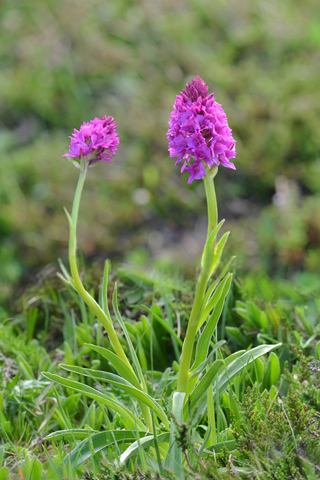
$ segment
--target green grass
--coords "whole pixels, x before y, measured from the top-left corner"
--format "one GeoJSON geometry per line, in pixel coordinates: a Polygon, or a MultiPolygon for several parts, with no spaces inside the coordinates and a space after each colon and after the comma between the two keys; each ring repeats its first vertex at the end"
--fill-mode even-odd
{"type": "MultiPolygon", "coordinates": [[[[200,453],[198,445],[200,431],[193,427],[200,424],[195,418],[202,415],[201,408],[193,411],[187,428],[178,426],[178,437],[188,460],[185,466],[187,478],[200,478],[204,471],[213,478],[235,478],[235,471],[242,478],[250,477],[260,479],[317,478],[317,466],[320,456],[318,444],[320,406],[319,373],[308,368],[308,362],[320,359],[320,330],[319,315],[316,308],[320,287],[310,288],[310,279],[301,277],[295,284],[272,280],[265,276],[253,283],[250,277],[239,278],[232,288],[217,335],[220,340],[222,328],[227,333],[228,343],[221,346],[217,353],[222,358],[250,345],[283,341],[282,347],[252,363],[232,381],[228,389],[220,398],[213,397],[214,435],[208,431],[207,441],[200,453]],[[276,467],[270,471],[271,461],[276,467]]],[[[143,451],[132,457],[122,473],[111,466],[118,456],[113,437],[108,447],[103,432],[123,432],[123,417],[67,387],[53,385],[40,375],[43,370],[64,375],[57,363],[67,363],[75,368],[84,367],[113,372],[111,365],[96,352],[86,347],[85,343],[96,343],[108,347],[108,340],[99,329],[94,318],[80,301],[55,278],[48,278],[41,287],[32,287],[20,301],[20,305],[34,305],[9,319],[4,314],[1,323],[1,397],[0,401],[2,465],[14,473],[19,467],[27,479],[34,480],[45,478],[62,478],[59,467],[66,455],[91,433],[98,436],[88,451],[86,463],[70,470],[66,464],[64,474],[68,478],[95,478],[100,471],[102,478],[126,478],[130,471],[133,479],[144,464],[153,472],[156,466],[143,460],[143,451]],[[54,442],[52,435],[56,430],[74,430],[57,437],[54,442]],[[90,474],[81,473],[86,467],[90,474]],[[42,438],[51,434],[49,441],[42,438]]],[[[154,294],[153,309],[169,325],[168,310],[178,312],[183,337],[185,319],[191,307],[190,284],[179,277],[174,282],[168,273],[154,275],[120,267],[112,277],[120,282],[120,308],[138,356],[142,346],[146,356],[139,358],[147,372],[150,394],[160,401],[164,409],[170,411],[169,397],[174,385],[175,371],[174,336],[154,318],[150,325],[150,313],[141,310],[141,303],[151,306],[154,294]],[[157,343],[150,341],[152,337],[159,342],[158,348],[162,355],[157,355],[157,343]]],[[[119,389],[74,373],[68,376],[116,397],[137,414],[135,401],[119,389]]],[[[97,266],[89,272],[87,281],[91,282],[99,274],[97,266]]],[[[168,478],[163,470],[161,477],[154,473],[141,478],[168,478]]],[[[124,440],[116,447],[123,451],[128,443],[124,440]]],[[[204,419],[197,428],[207,429],[204,419]]]]}

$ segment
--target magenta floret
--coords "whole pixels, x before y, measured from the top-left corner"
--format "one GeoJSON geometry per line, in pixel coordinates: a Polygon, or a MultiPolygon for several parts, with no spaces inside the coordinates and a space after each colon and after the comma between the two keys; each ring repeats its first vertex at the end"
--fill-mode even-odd
{"type": "Polygon", "coordinates": [[[235,169],[235,165],[229,161],[236,156],[235,141],[232,136],[232,132],[228,124],[227,116],[219,103],[215,102],[214,94],[208,94],[208,87],[201,78],[196,76],[176,98],[169,123],[169,129],[167,133],[170,157],[178,157],[177,164],[182,160],[184,161],[181,171],[187,170],[190,175],[187,183],[191,183],[195,179],[201,179],[206,175],[205,164],[211,168],[220,164],[229,168],[235,169]]]}
{"type": "Polygon", "coordinates": [[[69,137],[71,141],[68,154],[62,156],[81,159],[81,155],[87,160],[89,165],[93,165],[101,160],[104,161],[109,162],[113,160],[112,156],[116,153],[119,140],[116,130],[117,126],[114,121],[113,117],[109,116],[110,117],[103,116],[101,119],[97,118],[89,122],[85,122],[80,126],[80,130],[74,129],[73,135],[69,137]]]}

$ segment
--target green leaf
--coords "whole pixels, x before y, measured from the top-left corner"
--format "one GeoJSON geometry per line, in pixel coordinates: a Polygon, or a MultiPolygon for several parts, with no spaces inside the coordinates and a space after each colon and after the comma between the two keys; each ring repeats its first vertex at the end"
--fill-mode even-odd
{"type": "Polygon", "coordinates": [[[266,368],[265,379],[265,386],[268,390],[272,387],[271,386],[276,384],[279,378],[280,374],[280,363],[277,355],[273,352],[271,352],[270,356],[269,356],[266,368]]]}
{"type": "Polygon", "coordinates": [[[147,387],[145,381],[140,364],[129,334],[120,314],[117,301],[117,283],[115,283],[115,288],[114,288],[112,304],[116,318],[124,333],[130,352],[134,368],[135,368],[138,378],[142,386],[143,390],[147,391],[147,387]]]}
{"type": "Polygon", "coordinates": [[[254,363],[253,366],[255,376],[254,380],[258,382],[258,383],[262,383],[264,377],[265,367],[266,365],[264,360],[260,358],[257,358],[254,363]]]}
{"type": "Polygon", "coordinates": [[[221,340],[215,344],[210,352],[210,354],[206,357],[204,361],[199,364],[195,369],[190,371],[190,374],[189,381],[196,376],[197,376],[204,371],[204,370],[207,365],[212,363],[214,354],[219,348],[225,344],[226,344],[226,340],[221,340]]]}
{"type": "Polygon", "coordinates": [[[216,287],[219,283],[224,278],[227,273],[230,273],[229,270],[232,263],[236,257],[234,256],[232,257],[230,257],[230,258],[222,270],[220,274],[216,280],[211,284],[206,293],[203,303],[205,306],[208,302],[208,301],[216,287]]]}
{"type": "Polygon", "coordinates": [[[226,296],[230,288],[232,278],[232,274],[230,272],[220,284],[202,311],[200,317],[198,325],[198,331],[200,327],[201,327],[212,310],[219,304],[220,310],[215,316],[217,316],[216,322],[218,322],[223,306],[226,296]],[[227,283],[227,293],[223,296],[226,285],[227,283]]]}
{"type": "Polygon", "coordinates": [[[234,450],[237,448],[237,444],[236,440],[228,440],[226,441],[217,443],[206,448],[205,451],[208,451],[216,453],[216,454],[221,452],[226,448],[229,452],[234,450]]]}
{"type": "Polygon", "coordinates": [[[120,357],[109,350],[105,348],[91,344],[86,343],[85,346],[87,346],[98,353],[109,361],[119,374],[122,377],[129,381],[132,385],[141,390],[141,386],[138,381],[134,373],[128,366],[120,357]]]}
{"type": "Polygon", "coordinates": [[[57,275],[66,285],[70,286],[71,285],[76,291],[74,284],[74,282],[72,278],[68,272],[61,259],[58,259],[58,261],[62,274],[59,272],[58,271],[57,275]]]}
{"type": "Polygon", "coordinates": [[[61,466],[61,464],[57,466],[54,461],[52,457],[49,454],[45,447],[43,447],[44,452],[50,466],[55,476],[54,477],[55,480],[62,480],[63,478],[63,474],[61,466]]]}
{"type": "Polygon", "coordinates": [[[133,412],[127,407],[110,396],[82,383],[72,380],[64,378],[58,375],[47,372],[42,372],[42,375],[50,380],[58,383],[68,388],[70,388],[83,394],[97,401],[118,412],[130,429],[134,429],[136,423],[140,430],[145,430],[146,428],[139,418],[135,416],[133,412]]]}
{"type": "Polygon", "coordinates": [[[211,272],[209,278],[211,277],[215,264],[215,250],[214,243],[217,235],[221,227],[225,221],[226,220],[222,220],[214,229],[211,233],[207,239],[204,249],[201,261],[201,264],[202,270],[210,270],[211,272]]]}
{"type": "Polygon", "coordinates": [[[153,411],[151,412],[152,416],[152,421],[154,437],[154,446],[156,453],[157,463],[157,467],[161,476],[163,475],[163,471],[161,457],[158,439],[157,432],[157,430],[155,421],[154,412],[153,411]]]}
{"type": "Polygon", "coordinates": [[[214,250],[214,256],[213,261],[210,272],[210,276],[209,278],[213,275],[217,268],[220,262],[221,257],[226,243],[230,234],[230,232],[226,232],[221,238],[216,246],[214,250]]]}
{"type": "Polygon", "coordinates": [[[123,378],[117,375],[111,373],[98,370],[94,370],[81,367],[61,364],[61,368],[71,372],[77,373],[100,381],[104,381],[114,385],[118,387],[130,395],[134,397],[139,401],[141,401],[145,404],[150,408],[154,409],[154,411],[160,419],[166,426],[169,430],[170,423],[164,411],[160,405],[149,395],[145,392],[137,388],[123,378]]]}
{"type": "Polygon", "coordinates": [[[190,371],[188,382],[187,393],[188,394],[192,392],[200,374],[205,371],[207,365],[212,365],[214,358],[216,350],[220,348],[220,346],[221,346],[226,343],[223,339],[222,341],[217,342],[213,347],[209,354],[204,361],[199,364],[195,369],[190,371]]]}
{"type": "Polygon", "coordinates": [[[206,357],[208,352],[210,340],[219,320],[224,305],[225,299],[230,289],[232,278],[232,274],[228,274],[225,278],[221,283],[217,289],[215,293],[209,302],[210,306],[208,311],[206,307],[201,317],[199,322],[198,329],[199,329],[212,309],[214,309],[198,341],[196,349],[196,355],[195,362],[193,368],[194,368],[207,358],[206,357]]]}
{"type": "Polygon", "coordinates": [[[74,448],[64,459],[64,463],[74,469],[83,463],[92,456],[103,449],[111,445],[115,445],[116,442],[119,447],[124,444],[135,442],[137,439],[137,434],[139,437],[143,437],[147,434],[144,432],[139,432],[132,430],[108,430],[106,431],[92,434],[88,436],[88,430],[87,433],[87,438],[74,448]]]}
{"type": "MultiPolygon", "coordinates": [[[[147,448],[153,445],[154,443],[154,438],[153,434],[148,436],[140,439],[139,443],[136,441],[131,445],[127,449],[120,457],[120,466],[122,466],[127,463],[127,462],[131,457],[137,453],[138,453],[139,448],[147,448]]],[[[170,437],[170,433],[168,431],[167,433],[163,433],[159,435],[157,435],[157,440],[159,444],[163,442],[168,442],[170,437]]]]}
{"type": "Polygon", "coordinates": [[[192,412],[195,407],[199,402],[206,394],[207,390],[210,386],[223,365],[224,364],[223,360],[217,359],[211,366],[206,373],[201,379],[197,386],[195,387],[188,400],[184,407],[184,419],[187,419],[189,416],[189,408],[192,412]]]}
{"type": "Polygon", "coordinates": [[[0,468],[0,480],[6,480],[8,477],[10,472],[8,468],[4,466],[0,468]]]}
{"type": "Polygon", "coordinates": [[[242,346],[246,346],[247,342],[246,339],[239,329],[240,328],[236,327],[227,326],[226,329],[226,331],[229,337],[233,340],[233,339],[237,342],[242,346]]]}
{"type": "MultiPolygon", "coordinates": [[[[208,424],[210,431],[208,441],[212,444],[216,443],[217,438],[216,437],[216,425],[215,418],[214,405],[214,401],[211,389],[207,389],[207,406],[208,424]]],[[[201,451],[200,455],[203,452],[201,451]]]]}
{"type": "Polygon", "coordinates": [[[219,377],[219,391],[220,395],[227,389],[232,379],[257,358],[261,356],[266,354],[272,350],[282,345],[280,343],[276,345],[262,345],[254,348],[246,352],[239,357],[235,360],[227,367],[226,371],[222,373],[219,377]]]}
{"type": "MultiPolygon", "coordinates": [[[[223,372],[219,375],[218,380],[218,387],[219,395],[222,395],[227,389],[231,383],[234,378],[244,369],[251,363],[259,357],[268,353],[272,350],[282,345],[280,343],[276,345],[261,345],[250,350],[246,352],[234,359],[228,364],[223,372]]],[[[206,402],[206,398],[199,403],[198,414],[200,415],[204,415],[206,411],[207,407],[206,402]]],[[[214,384],[213,389],[213,395],[215,395],[216,386],[214,384]]],[[[224,361],[230,361],[230,357],[224,361]]],[[[240,352],[236,352],[237,355],[240,352]]]]}
{"type": "Polygon", "coordinates": [[[56,441],[56,442],[60,441],[64,441],[81,440],[86,439],[89,435],[93,434],[98,433],[97,431],[88,429],[84,429],[69,429],[53,432],[44,437],[45,440],[56,441]]]}
{"type": "Polygon", "coordinates": [[[184,345],[182,341],[175,332],[169,325],[161,316],[154,312],[148,307],[144,305],[138,305],[136,306],[151,314],[153,314],[153,318],[158,321],[169,334],[172,335],[179,344],[180,346],[184,345]]]}
{"type": "Polygon", "coordinates": [[[177,442],[176,438],[177,428],[177,424],[183,424],[183,406],[186,396],[185,392],[175,392],[173,395],[172,412],[172,416],[170,430],[170,438],[169,449],[165,460],[165,464],[168,469],[172,471],[176,474],[178,478],[184,478],[182,462],[182,451],[181,447],[177,442]]]}

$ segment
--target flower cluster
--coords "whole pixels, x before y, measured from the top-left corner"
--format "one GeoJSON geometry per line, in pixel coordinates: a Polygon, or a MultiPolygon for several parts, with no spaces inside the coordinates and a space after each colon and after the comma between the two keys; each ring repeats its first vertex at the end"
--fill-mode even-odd
{"type": "Polygon", "coordinates": [[[119,140],[116,130],[117,127],[112,116],[108,117],[104,116],[101,119],[97,118],[88,122],[84,122],[81,126],[79,131],[75,129],[73,135],[69,137],[71,141],[68,154],[62,155],[65,157],[81,158],[81,154],[85,158],[89,165],[95,164],[101,160],[108,162],[112,161],[112,156],[116,153],[119,140]]]}
{"type": "Polygon", "coordinates": [[[205,164],[210,168],[221,165],[235,170],[235,165],[228,160],[236,156],[235,141],[232,136],[226,115],[220,104],[215,102],[214,94],[208,94],[208,87],[201,78],[196,76],[176,98],[169,123],[169,129],[167,133],[170,157],[178,157],[177,164],[184,159],[181,171],[187,170],[190,175],[187,183],[191,183],[195,179],[200,179],[206,175],[205,164]]]}

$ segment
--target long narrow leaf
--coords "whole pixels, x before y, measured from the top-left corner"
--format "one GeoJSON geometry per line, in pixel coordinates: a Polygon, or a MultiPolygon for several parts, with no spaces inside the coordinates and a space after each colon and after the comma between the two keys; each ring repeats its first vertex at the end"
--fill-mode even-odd
{"type": "Polygon", "coordinates": [[[210,299],[205,307],[202,312],[199,320],[198,329],[202,326],[210,312],[219,304],[220,310],[215,314],[214,318],[216,318],[216,323],[218,322],[224,303],[226,295],[229,291],[232,279],[232,275],[230,272],[224,279],[219,286],[210,299]],[[227,287],[227,292],[224,296],[224,292],[227,287]]]}
{"type": "Polygon", "coordinates": [[[117,301],[117,283],[115,283],[115,288],[114,288],[112,304],[118,322],[122,329],[126,339],[130,352],[132,359],[133,365],[136,371],[139,380],[142,386],[143,390],[147,390],[145,381],[140,364],[129,334],[120,314],[117,301]]]}
{"type": "Polygon", "coordinates": [[[214,257],[210,272],[210,277],[213,275],[217,268],[220,262],[221,256],[223,252],[223,250],[229,236],[230,232],[226,232],[221,238],[216,246],[214,250],[214,257]]]}
{"type": "Polygon", "coordinates": [[[225,449],[230,452],[231,451],[235,450],[237,447],[237,441],[235,440],[225,440],[227,441],[217,443],[206,448],[203,452],[202,456],[204,456],[204,453],[209,453],[211,457],[212,456],[212,452],[216,453],[220,453],[221,452],[225,449]]]}
{"type": "Polygon", "coordinates": [[[158,321],[169,334],[174,337],[177,342],[178,342],[181,347],[183,343],[182,341],[166,321],[157,314],[154,312],[148,307],[144,305],[138,305],[136,306],[151,314],[153,314],[153,318],[158,321]]]}
{"type": "Polygon", "coordinates": [[[94,430],[86,429],[65,429],[67,430],[62,430],[54,432],[51,433],[44,437],[44,440],[49,440],[58,442],[59,441],[64,441],[81,440],[85,439],[89,436],[87,435],[92,435],[99,432],[94,430]]]}
{"type": "Polygon", "coordinates": [[[224,304],[227,295],[230,289],[231,284],[232,280],[232,274],[228,274],[217,290],[220,290],[219,298],[215,306],[214,310],[209,319],[197,343],[195,360],[194,364],[192,368],[196,368],[200,363],[204,361],[207,356],[210,342],[213,333],[216,327],[220,317],[224,304]]]}
{"type": "MultiPolygon", "coordinates": [[[[123,466],[131,457],[132,456],[138,453],[139,447],[146,448],[153,446],[154,442],[154,437],[153,435],[149,435],[149,436],[142,438],[139,443],[136,441],[131,445],[127,449],[120,457],[120,466],[123,466]]],[[[168,442],[170,437],[170,433],[168,431],[167,433],[163,433],[157,436],[157,439],[158,443],[167,442],[168,442]]]]}
{"type": "Polygon", "coordinates": [[[221,340],[215,344],[209,354],[204,361],[199,364],[195,369],[190,371],[190,375],[189,380],[189,382],[192,378],[197,377],[205,370],[205,368],[208,364],[212,364],[213,360],[214,353],[222,346],[227,342],[225,340],[221,340]]]}
{"type": "MultiPolygon", "coordinates": [[[[276,345],[261,345],[250,350],[244,353],[236,358],[230,363],[226,367],[224,371],[219,375],[218,380],[218,384],[219,396],[221,396],[227,389],[232,382],[233,378],[237,376],[243,369],[247,368],[248,365],[261,356],[266,354],[274,349],[279,347],[282,344],[280,343],[276,345]]],[[[206,403],[206,399],[199,402],[198,415],[204,415],[206,411],[207,407],[206,403]]],[[[213,395],[215,395],[216,388],[217,387],[213,386],[213,395]]]]}
{"type": "Polygon", "coordinates": [[[205,247],[203,253],[201,261],[201,265],[203,269],[206,265],[208,269],[212,267],[209,263],[213,262],[212,261],[212,256],[214,259],[214,250],[215,250],[214,246],[216,237],[221,227],[225,221],[226,220],[222,220],[214,229],[211,233],[207,239],[205,247]]]}
{"type": "Polygon", "coordinates": [[[58,271],[57,276],[67,284],[71,285],[75,290],[73,279],[68,272],[61,259],[58,259],[58,262],[62,273],[61,275],[58,271]]]}
{"type": "Polygon", "coordinates": [[[223,360],[216,360],[209,369],[200,381],[191,394],[189,398],[188,402],[184,407],[184,419],[187,419],[189,415],[190,406],[192,411],[200,401],[206,394],[208,389],[212,383],[223,365],[223,360]]]}
{"type": "Polygon", "coordinates": [[[216,429],[216,425],[214,407],[214,401],[211,388],[210,387],[207,391],[207,408],[208,422],[208,426],[210,426],[210,432],[208,440],[210,443],[208,444],[215,444],[217,440],[216,429]]]}
{"type": "Polygon", "coordinates": [[[177,478],[184,478],[182,463],[182,450],[181,445],[178,444],[176,438],[177,428],[177,424],[182,424],[184,419],[183,416],[183,405],[185,400],[186,394],[183,392],[175,392],[173,396],[172,411],[172,416],[170,430],[170,444],[168,452],[165,460],[165,464],[168,469],[174,472],[177,476],[177,478]]]}
{"type": "MultiPolygon", "coordinates": [[[[173,331],[173,325],[171,309],[168,301],[165,288],[161,289],[163,299],[164,299],[166,313],[171,330],[173,331]]],[[[172,342],[177,361],[179,361],[180,355],[180,353],[175,336],[172,336],[172,342]]]]}
{"type": "Polygon", "coordinates": [[[141,390],[141,387],[134,373],[122,359],[118,356],[106,348],[86,343],[85,346],[87,346],[91,349],[95,351],[108,360],[119,374],[122,377],[129,381],[132,385],[141,390]]]}
{"type": "Polygon", "coordinates": [[[229,270],[232,263],[236,257],[237,256],[232,256],[228,261],[223,268],[221,272],[216,280],[212,282],[206,293],[203,303],[205,306],[208,302],[208,301],[219,282],[224,278],[227,273],[230,273],[229,270]]]}
{"type": "Polygon", "coordinates": [[[50,380],[58,383],[68,388],[70,388],[83,394],[103,404],[119,413],[127,425],[129,429],[134,429],[136,423],[140,430],[146,430],[145,426],[138,417],[136,417],[132,411],[124,405],[116,400],[105,394],[91,387],[79,382],[61,377],[61,376],[47,372],[42,372],[42,375],[50,380]]]}
{"type": "Polygon", "coordinates": [[[62,480],[63,478],[63,470],[61,467],[61,465],[57,466],[54,462],[52,458],[48,452],[45,447],[42,447],[44,451],[46,457],[51,468],[54,473],[55,477],[55,480],[62,480]]]}
{"type": "Polygon", "coordinates": [[[137,439],[137,434],[140,437],[144,437],[147,433],[142,432],[123,430],[107,430],[107,431],[96,433],[90,435],[75,447],[64,459],[64,463],[71,466],[73,470],[83,463],[94,454],[111,445],[116,441],[119,447],[126,444],[135,442],[137,439]]]}
{"type": "Polygon", "coordinates": [[[282,345],[281,343],[274,345],[261,345],[250,350],[246,352],[239,357],[230,364],[227,368],[219,377],[219,394],[222,395],[229,385],[231,380],[237,375],[252,362],[261,356],[266,354],[282,345]]]}
{"type": "Polygon", "coordinates": [[[80,374],[101,381],[107,382],[116,386],[135,398],[139,401],[141,401],[149,407],[153,409],[156,414],[165,425],[169,428],[170,423],[164,411],[160,405],[149,395],[145,392],[137,388],[130,383],[126,380],[118,375],[107,372],[96,370],[89,369],[81,367],[61,364],[60,367],[68,371],[80,374]]]}

